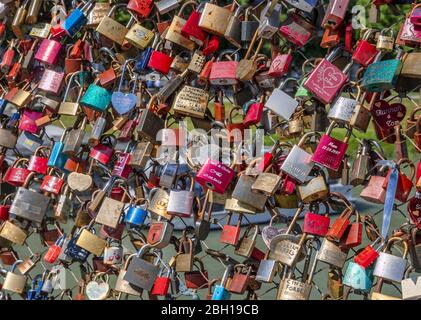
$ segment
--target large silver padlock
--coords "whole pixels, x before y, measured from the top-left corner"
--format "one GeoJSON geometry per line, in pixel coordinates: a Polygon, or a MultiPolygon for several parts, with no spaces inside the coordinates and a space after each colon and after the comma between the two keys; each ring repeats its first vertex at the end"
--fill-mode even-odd
{"type": "Polygon", "coordinates": [[[326,263],[330,265],[338,268],[341,269],[343,268],[347,258],[347,253],[343,252],[336,244],[330,241],[325,238],[322,243],[322,244],[318,253],[318,260],[326,263]]]}
{"type": "Polygon", "coordinates": [[[10,208],[9,212],[17,216],[39,224],[43,221],[45,214],[46,216],[47,211],[51,198],[45,195],[29,189],[28,187],[35,173],[31,173],[27,177],[23,186],[18,188],[14,199],[10,208]]]}
{"type": "Polygon", "coordinates": [[[391,281],[400,282],[404,275],[407,264],[408,245],[407,241],[403,241],[403,239],[398,237],[391,237],[388,241],[384,251],[380,253],[379,257],[377,258],[373,273],[374,276],[382,278],[391,281]],[[395,256],[386,252],[391,249],[391,247],[394,243],[399,241],[402,241],[404,248],[403,256],[401,257],[395,256]]]}
{"type": "MultiPolygon", "coordinates": [[[[149,291],[152,289],[154,282],[159,273],[160,269],[156,263],[152,263],[142,259],[147,250],[151,247],[145,244],[132,259],[128,265],[126,273],[122,279],[137,287],[149,291]]],[[[161,256],[153,250],[153,254],[157,256],[157,258],[161,258],[162,254],[160,250],[161,256]]]]}
{"type": "Polygon", "coordinates": [[[339,96],[331,107],[328,114],[328,118],[339,123],[349,124],[352,117],[355,109],[361,96],[361,91],[360,87],[357,87],[358,91],[356,99],[348,98],[341,96],[339,96]]]}
{"type": "Polygon", "coordinates": [[[319,133],[309,132],[302,137],[298,144],[299,145],[294,145],[292,149],[283,163],[280,169],[286,174],[300,183],[304,183],[307,177],[310,173],[313,168],[314,164],[311,160],[312,155],[303,149],[306,140],[310,138],[315,135],[319,137],[319,133]]]}
{"type": "Polygon", "coordinates": [[[267,100],[265,104],[265,107],[270,110],[277,115],[281,117],[286,120],[289,120],[295,111],[299,104],[299,102],[290,96],[282,90],[288,82],[297,80],[293,78],[288,78],[281,82],[278,88],[275,88],[272,93],[267,100]]]}
{"type": "MultiPolygon", "coordinates": [[[[195,182],[193,177],[188,175],[184,175],[190,177],[190,190],[183,190],[173,189],[170,191],[167,209],[168,214],[183,217],[190,217],[192,211],[194,196],[194,188],[195,182]]],[[[182,176],[178,176],[175,183],[175,187],[177,187],[178,181],[182,176]]]]}

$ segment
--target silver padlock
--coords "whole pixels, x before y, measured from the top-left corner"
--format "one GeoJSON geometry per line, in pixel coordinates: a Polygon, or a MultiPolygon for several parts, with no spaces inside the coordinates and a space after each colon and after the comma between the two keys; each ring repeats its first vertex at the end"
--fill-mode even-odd
{"type": "Polygon", "coordinates": [[[400,282],[404,275],[407,263],[408,245],[407,241],[403,241],[403,239],[398,237],[391,237],[388,241],[384,251],[380,253],[379,257],[377,258],[373,273],[374,276],[382,278],[391,281],[400,282]],[[404,248],[403,256],[401,257],[395,256],[386,252],[391,249],[391,247],[394,243],[402,241],[404,248]]]}
{"type": "Polygon", "coordinates": [[[311,161],[312,155],[310,154],[302,148],[307,140],[308,139],[315,135],[319,137],[319,134],[313,132],[309,132],[302,137],[298,144],[299,145],[294,145],[292,149],[283,163],[280,169],[289,176],[296,180],[300,183],[304,183],[307,177],[311,171],[314,165],[315,164],[311,161]]]}
{"type": "Polygon", "coordinates": [[[181,1],[175,0],[162,0],[154,3],[160,15],[166,14],[167,13],[175,9],[179,6],[181,1]]]}
{"type": "Polygon", "coordinates": [[[168,214],[183,217],[190,217],[192,212],[193,203],[194,197],[194,188],[195,182],[193,177],[187,174],[182,176],[178,176],[175,182],[176,189],[178,184],[179,179],[185,176],[190,177],[190,186],[189,190],[183,190],[173,189],[170,191],[167,209],[168,214]]]}
{"type": "Polygon", "coordinates": [[[334,103],[331,107],[328,114],[328,118],[339,123],[349,124],[352,117],[355,109],[361,96],[361,91],[358,86],[358,93],[356,99],[348,98],[344,97],[340,95],[338,97],[334,103]]]}
{"type": "Polygon", "coordinates": [[[265,107],[284,119],[289,120],[295,111],[299,104],[299,102],[290,96],[282,90],[288,82],[292,81],[297,82],[295,78],[288,78],[281,82],[278,88],[275,88],[272,93],[267,100],[265,104],[265,107]]]}

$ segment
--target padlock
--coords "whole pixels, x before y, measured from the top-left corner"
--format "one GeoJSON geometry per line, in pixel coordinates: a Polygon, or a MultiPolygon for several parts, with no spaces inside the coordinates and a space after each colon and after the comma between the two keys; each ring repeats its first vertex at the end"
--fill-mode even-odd
{"type": "Polygon", "coordinates": [[[336,56],[341,48],[342,47],[337,47],[325,58],[322,60],[310,74],[304,83],[303,86],[319,100],[325,104],[331,103],[338,92],[347,81],[348,77],[347,73],[350,69],[352,65],[352,62],[346,65],[346,66],[342,71],[331,62],[336,56]]]}
{"type": "MultiPolygon", "coordinates": [[[[141,289],[149,291],[152,289],[155,280],[158,276],[160,269],[157,264],[149,262],[143,259],[142,259],[146,252],[146,250],[150,250],[150,246],[144,245],[138,252],[134,257],[132,257],[127,267],[123,280],[128,282],[129,284],[141,289]]],[[[160,259],[162,254],[160,250],[158,254],[157,251],[152,251],[153,255],[160,259]]]]}
{"type": "Polygon", "coordinates": [[[124,266],[120,271],[117,278],[114,290],[115,290],[120,293],[124,293],[130,295],[141,296],[143,291],[143,289],[131,284],[125,280],[124,279],[128,266],[131,261],[131,259],[137,255],[135,254],[130,254],[125,260],[124,266]]]}
{"type": "Polygon", "coordinates": [[[93,9],[94,1],[89,1],[85,3],[82,2],[79,7],[75,8],[65,19],[62,24],[62,28],[65,30],[66,34],[72,37],[88,22],[88,13],[93,9]]]}
{"type": "Polygon", "coordinates": [[[369,39],[377,30],[369,29],[365,31],[364,35],[361,40],[357,43],[357,47],[356,47],[352,56],[353,61],[363,66],[364,67],[366,67],[372,63],[378,53],[376,46],[375,46],[368,41],[369,39]]]}
{"type": "Polygon", "coordinates": [[[22,260],[17,260],[13,265],[11,269],[11,271],[7,272],[2,288],[4,290],[16,293],[21,294],[23,293],[25,288],[27,277],[24,275],[14,273],[17,265],[18,264],[22,262],[22,260]]]}
{"type": "Polygon", "coordinates": [[[347,253],[346,253],[342,250],[334,243],[326,238],[323,241],[318,254],[317,259],[330,265],[337,268],[342,269],[346,261],[347,257],[347,253]]]}
{"type": "Polygon", "coordinates": [[[206,3],[203,9],[198,25],[199,27],[207,32],[214,34],[218,36],[223,37],[228,26],[232,14],[230,10],[219,6],[213,3],[206,3]]]}
{"type": "Polygon", "coordinates": [[[22,187],[19,187],[16,194],[11,206],[9,212],[19,217],[26,219],[35,223],[41,223],[43,220],[50,202],[51,198],[47,196],[32,190],[28,189],[29,184],[34,177],[35,173],[30,173],[26,179],[22,187]]]}
{"type": "Polygon", "coordinates": [[[343,284],[352,288],[356,290],[360,290],[365,292],[369,292],[371,290],[373,282],[373,267],[363,268],[356,263],[351,261],[348,265],[343,277],[343,284]]]}
{"type": "Polygon", "coordinates": [[[286,120],[289,120],[292,115],[295,111],[299,104],[297,101],[282,90],[288,82],[293,81],[297,81],[292,78],[288,78],[281,82],[278,88],[274,89],[272,93],[267,100],[264,106],[274,113],[286,120]]]}
{"type": "Polygon", "coordinates": [[[310,132],[304,135],[299,142],[298,145],[294,145],[291,151],[283,163],[280,169],[286,174],[300,183],[304,183],[307,177],[310,173],[314,165],[312,161],[312,155],[307,152],[304,149],[306,141],[313,136],[319,137],[319,134],[310,132]]]}
{"type": "Polygon", "coordinates": [[[376,46],[377,50],[386,52],[390,52],[393,51],[394,47],[394,43],[395,41],[393,29],[383,29],[380,33],[379,37],[378,38],[376,46]]]}
{"type": "Polygon", "coordinates": [[[158,248],[159,249],[166,247],[170,242],[170,240],[172,236],[174,228],[174,226],[171,222],[163,221],[157,221],[152,223],[149,229],[148,235],[147,238],[147,243],[154,247],[158,248]]]}
{"type": "Polygon", "coordinates": [[[259,26],[259,21],[249,19],[252,17],[251,11],[252,9],[251,7],[247,7],[244,13],[244,19],[241,23],[241,41],[243,45],[244,45],[252,40],[253,36],[257,30],[259,26]]]}
{"type": "MultiPolygon", "coordinates": [[[[351,119],[354,113],[355,109],[361,98],[361,90],[357,85],[356,87],[358,91],[357,95],[354,99],[350,98],[346,98],[342,96],[338,96],[338,98],[333,102],[331,107],[327,116],[330,120],[335,121],[338,123],[350,124],[351,119]]],[[[346,84],[341,91],[344,92],[344,90],[348,85],[346,84]]],[[[350,83],[349,86],[354,86],[356,83],[350,83]]]]}
{"type": "MultiPolygon", "coordinates": [[[[193,202],[195,198],[194,191],[193,189],[195,184],[194,178],[190,175],[190,186],[189,190],[183,190],[171,189],[168,200],[167,210],[168,214],[183,217],[190,217],[192,212],[193,202]]],[[[178,179],[183,178],[183,176],[178,176],[175,181],[174,185],[177,187],[178,183],[178,179]]]]}
{"type": "Polygon", "coordinates": [[[193,51],[195,47],[195,43],[191,40],[182,34],[182,29],[186,22],[182,15],[185,10],[189,5],[193,5],[193,12],[198,4],[194,1],[186,1],[181,7],[177,15],[174,16],[168,29],[165,35],[165,39],[182,47],[190,51],[193,51]]]}
{"type": "Polygon", "coordinates": [[[106,89],[94,83],[91,83],[88,88],[80,100],[80,105],[84,107],[92,109],[96,111],[102,112],[106,112],[111,102],[111,93],[106,89]]]}
{"type": "MultiPolygon", "coordinates": [[[[231,294],[227,289],[228,282],[230,278],[229,278],[232,271],[233,267],[230,263],[229,265],[227,265],[222,278],[221,281],[220,285],[216,285],[213,293],[210,300],[229,300],[231,296],[231,294]]],[[[213,284],[209,284],[208,294],[210,292],[212,285],[213,284]]]]}
{"type": "Polygon", "coordinates": [[[314,26],[297,14],[292,12],[288,12],[287,19],[284,21],[279,29],[280,35],[293,44],[298,47],[302,47],[306,45],[309,41],[311,37],[315,30],[314,26]]]}
{"type": "Polygon", "coordinates": [[[345,18],[345,15],[347,11],[349,4],[349,0],[342,1],[336,0],[330,0],[324,17],[322,22],[322,26],[325,28],[337,29],[345,18]]]}
{"type": "Polygon", "coordinates": [[[241,230],[240,225],[241,227],[242,215],[241,213],[237,219],[237,222],[235,226],[234,225],[230,225],[233,213],[229,213],[227,222],[224,226],[220,237],[220,242],[231,245],[236,246],[238,242],[241,230]]]}
{"type": "Polygon", "coordinates": [[[129,30],[128,26],[131,24],[132,19],[134,19],[129,10],[129,13],[131,17],[129,21],[126,26],[121,24],[112,18],[111,18],[117,9],[127,8],[127,4],[117,4],[112,7],[107,16],[103,17],[103,18],[99,24],[96,29],[97,32],[105,37],[118,44],[121,45],[123,44],[125,37],[129,30]]]}
{"type": "Polygon", "coordinates": [[[85,226],[80,229],[76,237],[75,245],[97,256],[101,256],[107,244],[107,241],[101,238],[94,233],[93,225],[95,221],[93,219],[88,226],[85,226]]]}
{"type": "Polygon", "coordinates": [[[24,158],[19,158],[14,161],[14,162],[7,170],[4,175],[3,180],[5,182],[13,186],[18,187],[19,187],[23,186],[27,178],[31,172],[31,171],[28,167],[28,159],[24,158]]]}
{"type": "Polygon", "coordinates": [[[330,136],[333,129],[337,126],[336,122],[332,121],[326,133],[322,137],[319,144],[316,149],[311,159],[314,162],[335,171],[339,169],[340,164],[344,157],[348,147],[348,141],[349,141],[352,129],[348,126],[346,135],[344,141],[338,140],[330,136]]]}
{"type": "Polygon", "coordinates": [[[249,284],[251,277],[251,272],[252,268],[251,266],[247,266],[243,264],[239,264],[234,266],[234,273],[227,289],[229,292],[239,294],[244,294],[249,285],[249,284]]]}
{"type": "Polygon", "coordinates": [[[252,255],[252,252],[256,244],[257,237],[259,233],[259,227],[256,225],[249,225],[246,230],[242,236],[239,240],[237,245],[235,249],[235,253],[240,256],[242,256],[248,258],[252,255]],[[250,232],[253,231],[252,235],[250,232]]]}
{"type": "Polygon", "coordinates": [[[213,62],[209,76],[209,82],[213,85],[234,85],[239,83],[237,77],[236,72],[238,65],[239,55],[232,50],[228,49],[221,52],[218,56],[217,61],[213,62]],[[223,59],[229,57],[229,61],[220,61],[223,59]],[[234,60],[231,60],[231,55],[234,55],[234,60]]]}
{"type": "Polygon", "coordinates": [[[387,242],[387,244],[383,252],[380,252],[380,254],[376,261],[374,268],[373,275],[377,277],[391,281],[400,282],[403,278],[405,271],[407,262],[406,257],[408,253],[408,246],[407,242],[402,239],[398,237],[391,237],[387,242]],[[403,257],[397,257],[387,252],[390,251],[393,244],[400,241],[401,241],[404,247],[403,257]]]}
{"type": "Polygon", "coordinates": [[[379,61],[378,62],[376,58],[367,68],[362,79],[361,84],[362,89],[369,92],[381,92],[392,89],[396,86],[397,80],[402,68],[402,62],[403,50],[399,48],[395,59],[391,59],[379,61]]]}

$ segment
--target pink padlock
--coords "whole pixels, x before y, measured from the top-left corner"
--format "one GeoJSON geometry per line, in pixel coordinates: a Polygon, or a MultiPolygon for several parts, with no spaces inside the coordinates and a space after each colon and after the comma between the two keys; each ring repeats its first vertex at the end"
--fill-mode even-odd
{"type": "Polygon", "coordinates": [[[131,159],[131,153],[121,152],[118,155],[117,160],[114,165],[112,172],[112,176],[115,176],[120,178],[127,179],[130,174],[132,170],[132,168],[129,164],[129,163],[131,159]]]}
{"type": "Polygon", "coordinates": [[[49,69],[45,69],[45,70],[39,83],[38,88],[39,89],[51,94],[55,95],[59,95],[62,88],[63,83],[65,75],[63,72],[59,72],[49,69]]]}
{"type": "Polygon", "coordinates": [[[330,136],[334,128],[339,125],[336,122],[332,121],[326,133],[322,137],[311,159],[313,162],[326,167],[335,171],[338,171],[339,168],[348,148],[348,144],[352,131],[351,127],[346,124],[347,132],[344,141],[341,141],[330,136]]]}
{"type": "Polygon", "coordinates": [[[19,121],[19,129],[33,134],[37,134],[39,132],[39,128],[36,124],[36,120],[40,119],[43,115],[43,113],[35,111],[29,109],[25,109],[21,118],[19,121]]]}
{"type": "Polygon", "coordinates": [[[196,182],[205,187],[208,188],[217,193],[223,194],[234,177],[234,173],[233,169],[218,161],[209,158],[200,169],[196,176],[196,182]]]}
{"type": "Polygon", "coordinates": [[[35,55],[35,60],[48,65],[54,65],[56,64],[60,54],[62,48],[62,44],[57,41],[50,39],[43,39],[35,55]]]}
{"type": "Polygon", "coordinates": [[[314,27],[298,15],[294,13],[289,13],[287,19],[282,25],[279,30],[280,35],[285,38],[289,42],[290,42],[296,46],[301,47],[305,46],[310,39],[315,30],[314,31],[314,27]]]}
{"type": "Polygon", "coordinates": [[[107,165],[111,158],[114,152],[114,148],[111,147],[107,145],[102,144],[98,144],[90,150],[89,157],[90,157],[105,165],[107,165]]]}
{"type": "Polygon", "coordinates": [[[348,80],[348,75],[346,74],[350,69],[352,65],[352,62],[347,65],[343,71],[342,71],[330,62],[336,55],[342,47],[338,47],[337,49],[332,51],[327,57],[322,60],[310,74],[306,81],[304,82],[303,86],[319,100],[324,104],[328,104],[332,102],[334,98],[343,86],[348,80]]]}
{"type": "Polygon", "coordinates": [[[281,77],[285,75],[288,71],[293,58],[292,55],[292,51],[290,48],[287,54],[280,54],[273,59],[269,69],[268,74],[271,77],[281,77]]]}

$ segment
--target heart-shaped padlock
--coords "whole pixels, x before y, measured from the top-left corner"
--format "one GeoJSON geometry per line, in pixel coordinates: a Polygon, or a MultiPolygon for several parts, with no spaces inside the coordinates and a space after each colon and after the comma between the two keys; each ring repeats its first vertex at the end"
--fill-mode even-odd
{"type": "Polygon", "coordinates": [[[93,280],[89,282],[86,286],[86,295],[89,299],[90,300],[106,300],[109,295],[110,291],[110,287],[108,283],[109,278],[107,274],[103,273],[98,273],[94,278],[93,280]],[[97,280],[99,277],[102,281],[103,282],[98,282],[97,280]]]}
{"type": "Polygon", "coordinates": [[[132,89],[132,93],[123,93],[121,90],[124,79],[125,71],[127,67],[127,64],[135,59],[127,59],[123,66],[119,84],[117,91],[112,94],[111,98],[111,102],[113,107],[115,111],[121,115],[125,114],[129,112],[136,106],[137,102],[137,97],[135,93],[137,78],[131,79],[129,83],[133,82],[132,89]]]}
{"type": "Polygon", "coordinates": [[[92,185],[93,181],[91,176],[89,175],[76,172],[71,172],[73,173],[70,173],[67,179],[67,182],[69,187],[72,191],[83,192],[87,191],[92,185]]]}

